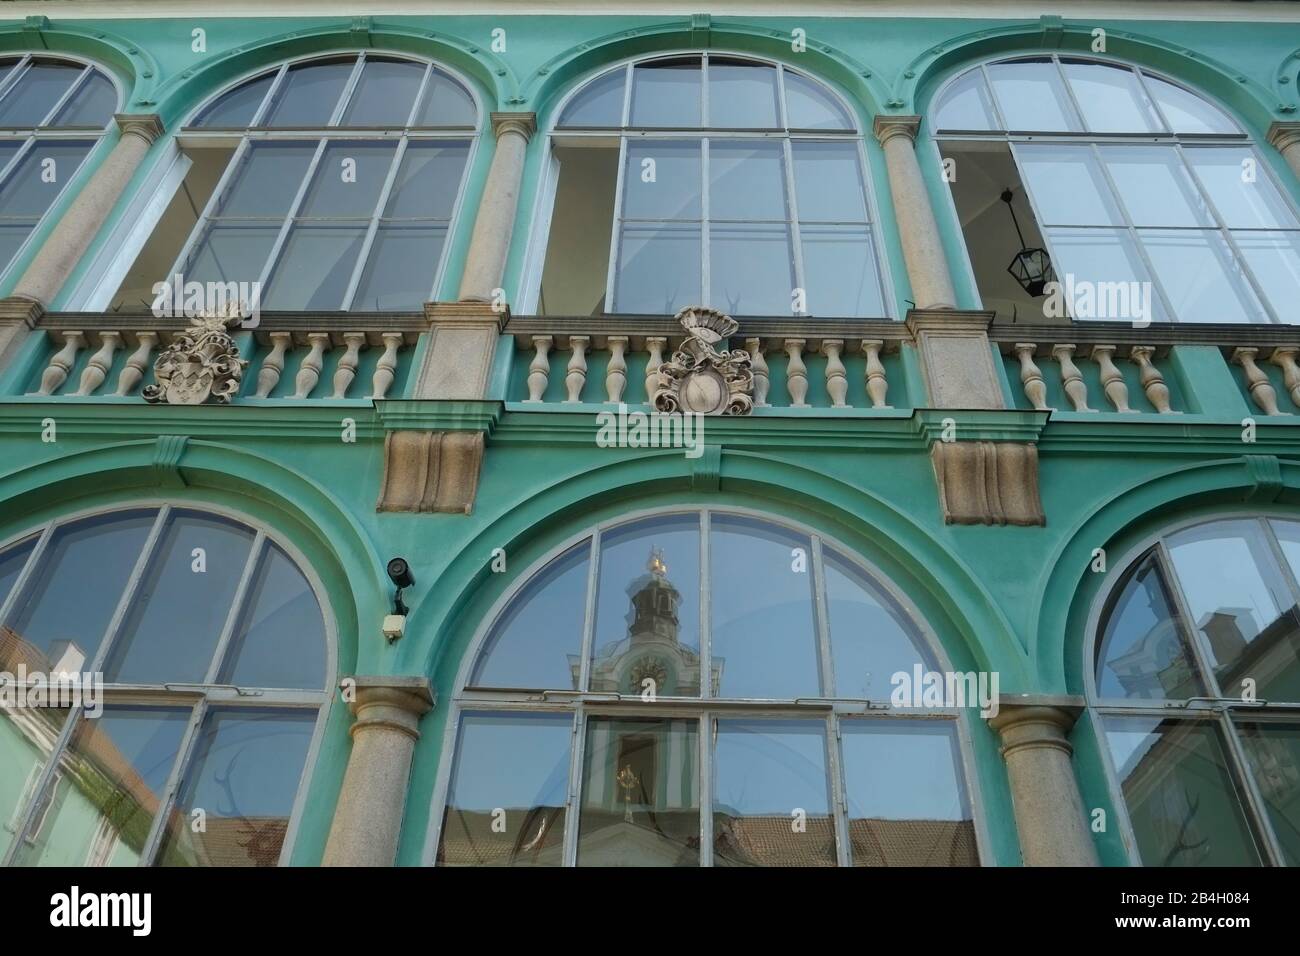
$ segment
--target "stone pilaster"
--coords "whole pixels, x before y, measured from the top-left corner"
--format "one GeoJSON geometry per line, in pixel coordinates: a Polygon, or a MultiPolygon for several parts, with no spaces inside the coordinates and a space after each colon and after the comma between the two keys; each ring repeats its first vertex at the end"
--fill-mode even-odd
{"type": "Polygon", "coordinates": [[[1067,736],[1082,708],[1072,700],[1023,698],[1010,701],[1003,699],[997,715],[989,719],[990,726],[1000,734],[1002,755],[1006,764],[1023,861],[1026,866],[1098,866],[1099,862],[1071,761],[1072,749],[1067,736]]]}
{"type": "Polygon", "coordinates": [[[908,312],[906,324],[916,343],[930,407],[960,409],[1003,409],[1005,403],[987,332],[995,314],[990,312],[916,309],[908,312]]]}
{"type": "Polygon", "coordinates": [[[72,273],[118,202],[151,146],[163,132],[161,121],[156,114],[119,114],[114,117],[121,134],[118,142],[72,201],[15,286],[13,295],[31,299],[48,308],[72,273]]]}
{"type": "Polygon", "coordinates": [[[1300,178],[1300,122],[1274,122],[1270,125],[1267,135],[1268,141],[1281,153],[1296,176],[1300,178]]]}
{"type": "Polygon", "coordinates": [[[412,677],[355,677],[355,700],[349,705],[357,720],[351,729],[352,748],[323,859],[325,866],[392,866],[395,860],[407,795],[414,746],[420,735],[418,728],[421,717],[433,708],[434,697],[427,679],[412,677]]]}
{"type": "Polygon", "coordinates": [[[460,302],[456,303],[428,303],[425,307],[430,339],[412,396],[420,399],[477,400],[484,399],[499,337],[509,317],[508,308],[497,309],[487,302],[460,302]]]}
{"type": "Polygon", "coordinates": [[[937,225],[916,154],[914,144],[921,117],[913,115],[877,115],[873,128],[885,154],[893,206],[912,292],[918,310],[955,308],[956,297],[937,225]]]}
{"type": "Polygon", "coordinates": [[[517,212],[519,193],[523,175],[527,145],[536,129],[535,113],[511,113],[493,112],[490,118],[496,140],[496,146],[476,218],[458,296],[461,301],[492,302],[495,290],[501,287],[517,212]]]}

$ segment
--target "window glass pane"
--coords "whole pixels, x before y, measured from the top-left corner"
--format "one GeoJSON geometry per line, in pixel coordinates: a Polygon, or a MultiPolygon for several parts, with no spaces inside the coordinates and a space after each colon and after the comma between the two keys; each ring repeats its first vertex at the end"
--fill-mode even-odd
{"type": "Polygon", "coordinates": [[[1167,867],[1244,866],[1260,865],[1260,857],[1243,812],[1238,793],[1228,771],[1220,735],[1214,723],[1206,721],[1164,720],[1158,717],[1104,717],[1107,741],[1121,786],[1143,865],[1167,867]]]}
{"type": "Polygon", "coordinates": [[[307,578],[288,556],[276,546],[268,543],[254,575],[253,583],[218,680],[222,683],[244,686],[307,689],[322,689],[326,678],[326,635],[321,607],[307,578]]]}
{"type": "MultiPolygon", "coordinates": [[[[0,765],[4,771],[0,776],[0,857],[7,853],[24,820],[28,808],[36,796],[37,785],[70,710],[63,708],[43,707],[21,708],[15,707],[0,708],[0,765]]],[[[0,633],[0,664],[12,672],[17,662],[6,656],[13,650],[3,644],[4,632],[0,633]]]]}
{"type": "Polygon", "coordinates": [[[618,68],[591,81],[573,98],[565,109],[557,125],[564,127],[617,127],[621,125],[624,100],[625,68],[618,68]]]}
{"type": "Polygon", "coordinates": [[[711,58],[708,66],[710,115],[707,125],[724,128],[757,128],[772,129],[780,126],[775,67],[764,64],[747,63],[716,58],[711,58]]]}
{"type": "Polygon", "coordinates": [[[69,751],[60,759],[60,769],[44,799],[49,808],[42,808],[39,831],[29,834],[30,843],[21,850],[14,863],[26,866],[136,866],[165,793],[165,787],[190,715],[189,708],[128,707],[108,705],[97,719],[81,719],[72,737],[69,751]]]}
{"type": "Polygon", "coordinates": [[[251,123],[277,73],[273,71],[262,76],[247,82],[224,94],[205,110],[197,116],[192,125],[206,127],[246,127],[251,123]]]}
{"type": "Polygon", "coordinates": [[[986,68],[1002,115],[1009,130],[1037,131],[1078,131],[1079,127],[1055,64],[1045,59],[990,65],[986,68]]]}
{"type": "Polygon", "coordinates": [[[647,141],[630,143],[627,148],[627,162],[622,215],[624,219],[675,219],[698,220],[701,216],[701,179],[700,142],[647,141]]]}
{"type": "Polygon", "coordinates": [[[477,126],[476,108],[470,94],[457,82],[441,71],[433,69],[419,111],[415,126],[477,126]]]}
{"type": "Polygon", "coordinates": [[[714,224],[711,229],[710,254],[710,303],[730,315],[789,315],[792,307],[795,279],[790,229],[783,225],[726,225],[714,224]]]}
{"type": "Polygon", "coordinates": [[[36,666],[37,662],[52,665],[62,661],[68,671],[85,671],[93,660],[154,522],[155,512],[134,512],[106,514],[60,526],[55,532],[29,585],[5,622],[13,632],[12,639],[22,647],[30,670],[50,671],[50,666],[36,666]]]}
{"type": "Polygon", "coordinates": [[[507,609],[494,623],[469,682],[469,686],[577,690],[586,601],[590,542],[582,542],[553,560],[514,597],[507,609]]]}
{"type": "Polygon", "coordinates": [[[1101,147],[1100,152],[1117,189],[1132,224],[1140,226],[1210,226],[1214,224],[1205,203],[1173,147],[1101,147]]]}
{"type": "Polygon", "coordinates": [[[36,142],[23,157],[0,189],[0,216],[18,218],[42,216],[73,177],[94,143],[88,141],[46,140],[36,142]]]}
{"type": "Polygon", "coordinates": [[[682,308],[702,301],[700,228],[692,225],[630,225],[623,226],[615,293],[615,310],[620,313],[641,314],[674,314],[682,308]]]}
{"type": "Polygon", "coordinates": [[[712,662],[720,671],[722,697],[791,699],[821,695],[812,586],[810,538],[776,525],[742,517],[717,515],[712,518],[711,559],[712,662]]]}
{"type": "Polygon", "coordinates": [[[118,99],[116,90],[110,80],[102,74],[93,72],[62,108],[51,125],[65,127],[74,126],[105,127],[116,110],[118,99]]]}
{"type": "Polygon", "coordinates": [[[971,808],[964,789],[956,729],[950,721],[875,721],[844,719],[840,725],[853,866],[978,866],[979,859],[971,808]]]}
{"type": "Polygon", "coordinates": [[[948,87],[934,112],[933,127],[938,130],[991,130],[998,126],[992,102],[981,70],[976,69],[963,74],[948,87]]]}
{"type": "MultiPolygon", "coordinates": [[[[6,550],[0,557],[0,606],[4,602],[22,570],[36,543],[36,537],[32,537],[6,550]]],[[[0,661],[0,669],[3,669],[3,661],[0,661]]]]}
{"type": "Polygon", "coordinates": [[[636,695],[649,692],[654,696],[699,696],[701,684],[699,630],[700,539],[698,514],[654,518],[618,527],[602,535],[590,689],[636,695]]]}
{"type": "Polygon", "coordinates": [[[1174,313],[1180,322],[1267,322],[1268,318],[1230,250],[1218,232],[1142,230],[1140,236],[1147,255],[1169,299],[1174,313]]]}
{"type": "Polygon", "coordinates": [[[1226,225],[1232,228],[1294,228],[1300,225],[1267,174],[1262,160],[1250,147],[1230,148],[1202,148],[1186,148],[1185,154],[1226,225]]]}
{"type": "Polygon", "coordinates": [[[344,126],[389,127],[402,127],[406,126],[426,69],[423,64],[407,61],[367,59],[342,121],[344,126]]]}
{"type": "Polygon", "coordinates": [[[354,60],[307,64],[291,68],[285,76],[275,95],[266,119],[262,125],[273,127],[324,127],[329,123],[342,92],[354,68],[354,60]]]}
{"type": "Polygon", "coordinates": [[[39,126],[84,69],[79,66],[51,63],[35,63],[30,66],[0,102],[0,127],[12,127],[27,128],[39,126]]]}
{"type": "Polygon", "coordinates": [[[849,222],[864,222],[868,221],[865,187],[857,144],[848,142],[805,142],[792,143],[795,183],[800,221],[849,222]]]}
{"type": "Polygon", "coordinates": [[[822,721],[799,720],[719,719],[716,723],[714,770],[714,866],[836,866],[836,845],[826,766],[825,725],[822,721]]]}
{"type": "Polygon", "coordinates": [[[1243,693],[1243,679],[1254,679],[1259,698],[1278,700],[1300,699],[1279,694],[1282,689],[1295,690],[1300,679],[1300,663],[1292,647],[1298,637],[1296,612],[1291,594],[1273,559],[1270,546],[1256,521],[1239,520],[1216,522],[1191,528],[1168,539],[1167,546],[1195,628],[1204,636],[1218,683],[1224,695],[1236,697],[1243,693]]]}
{"type": "Polygon", "coordinates": [[[204,682],[241,577],[253,538],[252,530],[221,518],[179,512],[172,515],[133,601],[104,672],[108,682],[139,683],[204,682]],[[201,548],[200,557],[192,553],[201,548]]]}
{"type": "Polygon", "coordinates": [[[299,218],[369,218],[374,215],[379,196],[391,167],[396,145],[384,143],[335,142],[326,148],[317,167],[311,184],[297,213],[299,218]]]}
{"type": "Polygon", "coordinates": [[[915,665],[931,668],[930,660],[918,650],[913,627],[891,600],[883,596],[860,569],[834,553],[825,552],[823,564],[835,683],[834,696],[882,701],[889,699],[893,687],[892,676],[897,673],[912,674],[915,665]]]}
{"type": "Polygon", "coordinates": [[[661,61],[637,65],[633,71],[633,84],[630,125],[637,127],[692,128],[701,126],[701,64],[698,58],[661,61]]]}
{"type": "Polygon", "coordinates": [[[1136,74],[1130,68],[1098,63],[1074,61],[1061,63],[1089,131],[1106,133],[1155,132],[1161,130],[1161,125],[1139,84],[1136,74]]]}
{"type": "Polygon", "coordinates": [[[317,147],[315,143],[264,143],[252,145],[241,158],[239,168],[233,173],[225,192],[214,215],[227,218],[282,218],[288,211],[299,189],[317,147]]]}
{"type": "Polygon", "coordinates": [[[315,710],[216,708],[204,719],[174,809],[167,821],[157,861],[165,866],[275,866],[278,862],[317,717],[315,710]],[[206,814],[206,832],[194,833],[191,826],[191,810],[202,807],[206,814]]]}
{"type": "Polygon", "coordinates": [[[18,224],[14,223],[0,224],[0,269],[6,267],[12,260],[27,238],[35,224],[35,222],[18,224]]]}
{"type": "Polygon", "coordinates": [[[279,261],[273,270],[265,300],[265,307],[274,310],[336,310],[344,307],[344,298],[367,231],[367,226],[337,223],[309,225],[299,223],[291,229],[279,261]]]}
{"type": "Polygon", "coordinates": [[[1237,125],[1224,113],[1199,96],[1149,74],[1144,74],[1145,86],[1157,103],[1174,132],[1181,133],[1232,133],[1239,132],[1237,125]]]}
{"type": "Polygon", "coordinates": [[[1300,286],[1300,232],[1242,232],[1233,233],[1233,238],[1277,316],[1285,323],[1292,324],[1300,323],[1300,316],[1295,313],[1292,307],[1296,291],[1300,286]]]}
{"type": "Polygon", "coordinates": [[[1272,722],[1244,722],[1237,725],[1243,740],[1253,775],[1264,801],[1274,831],[1281,845],[1287,865],[1294,866],[1300,865],[1300,786],[1300,727],[1272,722]]]}
{"type": "Polygon", "coordinates": [[[587,721],[577,858],[578,866],[696,866],[699,862],[700,807],[699,798],[698,725],[695,719],[652,718],[618,719],[594,717],[587,721]]]}
{"type": "Polygon", "coordinates": [[[385,211],[385,216],[415,219],[450,219],[458,195],[469,147],[468,141],[409,142],[393,184],[385,211]]]}
{"type": "Polygon", "coordinates": [[[567,714],[465,713],[461,718],[454,771],[449,789],[436,862],[442,866],[559,866],[562,860],[573,717],[567,714]]]}
{"type": "Polygon", "coordinates": [[[267,223],[217,221],[210,223],[190,254],[190,263],[183,271],[187,281],[255,282],[259,280],[281,226],[279,222],[267,223]]]}
{"type": "Polygon", "coordinates": [[[790,129],[821,129],[852,130],[855,124],[844,105],[828,90],[817,82],[785,68],[782,80],[786,100],[787,124],[790,129]]]}
{"type": "Polygon", "coordinates": [[[1135,319],[1165,321],[1162,307],[1127,231],[1103,229],[1045,229],[1057,278],[1066,289],[1072,276],[1075,291],[1074,302],[1066,301],[1067,308],[1075,320],[1131,321],[1135,319]],[[1086,286],[1098,291],[1089,297],[1077,292],[1086,286]]]}
{"type": "Polygon", "coordinates": [[[1016,145],[1015,152],[1019,166],[1034,199],[1037,214],[1046,226],[1120,225],[1123,221],[1090,147],[1027,145],[1016,145]]]}
{"type": "Polygon", "coordinates": [[[825,317],[885,317],[887,313],[882,297],[871,237],[866,227],[802,225],[800,229],[807,308],[808,314],[825,317]]]}
{"type": "Polygon", "coordinates": [[[1099,697],[1104,698],[1157,699],[1181,699],[1204,695],[1206,691],[1187,642],[1184,627],[1153,557],[1137,565],[1128,577],[1107,616],[1098,649],[1096,677],[1099,697]]]}
{"type": "Polygon", "coordinates": [[[368,261],[351,306],[352,311],[402,311],[417,310],[431,298],[433,285],[447,233],[446,226],[438,224],[401,223],[384,223],[377,228],[368,261]]]}
{"type": "Polygon", "coordinates": [[[710,191],[709,198],[710,220],[755,220],[788,221],[782,144],[775,141],[714,141],[709,146],[710,191]]]}

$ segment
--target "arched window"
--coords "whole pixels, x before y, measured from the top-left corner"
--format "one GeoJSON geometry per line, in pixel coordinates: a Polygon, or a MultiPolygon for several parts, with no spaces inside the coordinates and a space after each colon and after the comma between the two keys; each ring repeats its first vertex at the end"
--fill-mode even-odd
{"type": "Polygon", "coordinates": [[[0,550],[0,669],[8,679],[0,693],[0,859],[14,865],[177,865],[274,866],[282,858],[332,670],[325,614],[315,589],[288,551],[262,532],[230,517],[186,507],[133,507],[51,523],[0,550]],[[48,687],[44,700],[31,696],[38,683],[48,687]],[[79,698],[68,675],[82,675],[79,698]]]}
{"type": "Polygon", "coordinates": [[[1286,323],[1300,276],[1300,218],[1244,131],[1223,111],[1194,92],[1143,69],[1122,64],[1053,54],[988,63],[958,75],[936,96],[930,112],[981,297],[1005,319],[1036,313],[1081,320],[1286,323]],[[1044,280],[1062,284],[1063,302],[1044,301],[1044,280]],[[1050,272],[1034,252],[1044,248],[1050,256],[1050,272]]]}
{"type": "Polygon", "coordinates": [[[885,317],[890,312],[882,287],[860,131],[849,109],[823,85],[788,67],[720,53],[657,58],[619,66],[585,83],[562,108],[552,131],[550,181],[554,197],[535,312],[554,315],[671,314],[688,305],[707,305],[734,315],[885,317]]]}
{"type": "Polygon", "coordinates": [[[433,298],[478,124],[478,106],[466,85],[438,66],[389,54],[361,53],[287,63],[238,84],[201,109],[179,135],[193,166],[117,296],[118,306],[139,307],[153,283],[181,275],[185,283],[257,283],[263,310],[412,311],[433,298]],[[174,236],[189,235],[179,251],[174,236]]]}
{"type": "Polygon", "coordinates": [[[1199,524],[1166,535],[1125,569],[1108,594],[1097,633],[1092,689],[1128,815],[1129,843],[1137,860],[1148,866],[1300,864],[1300,586],[1300,521],[1235,517],[1199,524]]]}
{"type": "Polygon", "coordinates": [[[31,55],[0,58],[0,272],[8,268],[48,210],[71,181],[118,110],[119,92],[110,77],[97,67],[70,60],[31,55]]]}
{"type": "Polygon", "coordinates": [[[972,812],[966,789],[955,709],[889,711],[893,674],[931,670],[934,660],[919,629],[885,583],[818,535],[747,514],[710,510],[660,514],[603,526],[536,568],[490,619],[475,656],[464,668],[451,727],[455,751],[439,787],[437,865],[975,865],[978,860],[972,812]]]}

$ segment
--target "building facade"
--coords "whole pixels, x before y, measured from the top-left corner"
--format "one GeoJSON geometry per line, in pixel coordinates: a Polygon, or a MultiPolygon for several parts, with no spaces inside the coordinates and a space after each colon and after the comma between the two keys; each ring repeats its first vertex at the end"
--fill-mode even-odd
{"type": "Polygon", "coordinates": [[[1300,11],[1289,3],[1065,3],[1048,15],[1027,2],[785,5],[575,4],[552,12],[506,3],[469,15],[429,3],[46,0],[0,10],[0,755],[0,856],[7,865],[1287,865],[1300,859],[1300,408],[1300,98],[1300,11]],[[56,700],[53,685],[76,673],[102,678],[99,699],[56,700]]]}

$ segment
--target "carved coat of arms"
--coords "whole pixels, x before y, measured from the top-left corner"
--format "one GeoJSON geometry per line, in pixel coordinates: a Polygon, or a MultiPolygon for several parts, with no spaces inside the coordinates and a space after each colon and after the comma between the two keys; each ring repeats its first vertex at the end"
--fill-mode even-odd
{"type": "Polygon", "coordinates": [[[715,310],[699,307],[688,307],[678,313],[677,318],[689,336],[680,347],[659,369],[659,385],[652,398],[654,408],[664,412],[689,412],[710,415],[746,415],[753,409],[753,377],[749,352],[740,349],[718,350],[716,344],[736,332],[740,325],[733,318],[715,310]]]}
{"type": "Polygon", "coordinates": [[[191,326],[163,351],[154,365],[155,383],[141,390],[145,402],[179,405],[200,405],[211,399],[227,403],[238,393],[244,369],[248,362],[240,357],[234,341],[227,331],[227,325],[238,320],[238,316],[216,315],[201,315],[191,320],[191,326]]]}

